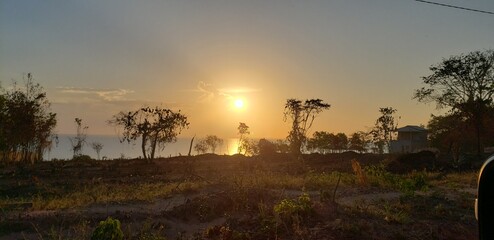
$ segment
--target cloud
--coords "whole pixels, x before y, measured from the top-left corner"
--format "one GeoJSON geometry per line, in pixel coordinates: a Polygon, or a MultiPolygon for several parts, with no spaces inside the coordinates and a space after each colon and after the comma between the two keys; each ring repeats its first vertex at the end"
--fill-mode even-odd
{"type": "Polygon", "coordinates": [[[131,101],[131,99],[128,99],[127,96],[135,91],[123,89],[102,89],[86,88],[64,87],[58,87],[59,92],[64,94],[79,95],[86,95],[90,99],[99,101],[112,102],[127,101],[131,101]]]}
{"type": "Polygon", "coordinates": [[[228,99],[233,99],[235,94],[244,94],[257,92],[261,91],[260,89],[244,88],[225,88],[219,89],[217,88],[213,85],[212,84],[201,81],[198,82],[196,93],[197,92],[201,93],[201,96],[199,97],[200,101],[209,101],[217,99],[221,97],[228,99]]]}
{"type": "Polygon", "coordinates": [[[173,101],[169,102],[164,102],[148,98],[144,99],[134,98],[130,96],[135,93],[133,90],[119,89],[103,89],[87,88],[65,87],[58,87],[55,96],[55,100],[51,103],[58,105],[65,105],[78,106],[82,105],[93,106],[99,106],[97,107],[106,106],[116,107],[120,109],[123,107],[129,109],[135,109],[144,106],[159,106],[174,109],[179,109],[184,107],[184,105],[173,101]]]}
{"type": "Polygon", "coordinates": [[[219,89],[219,91],[226,93],[236,94],[249,93],[260,92],[261,90],[262,89],[245,88],[227,88],[223,89],[219,89]]]}

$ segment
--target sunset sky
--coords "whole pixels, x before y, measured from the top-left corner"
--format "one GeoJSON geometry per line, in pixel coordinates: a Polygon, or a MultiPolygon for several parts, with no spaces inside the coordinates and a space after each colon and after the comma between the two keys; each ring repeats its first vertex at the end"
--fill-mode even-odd
{"type": "MultiPolygon", "coordinates": [[[[89,127],[88,134],[115,134],[115,129],[105,122],[121,110],[130,111],[144,105],[164,107],[182,111],[189,118],[190,126],[181,136],[214,134],[224,138],[236,137],[238,122],[245,122],[250,128],[252,137],[285,138],[291,124],[283,122],[283,107],[288,98],[320,98],[333,106],[317,118],[313,130],[350,133],[370,128],[379,114],[378,108],[390,106],[396,108],[400,126],[426,124],[431,114],[439,114],[434,105],[421,104],[412,99],[413,90],[421,86],[421,77],[429,74],[428,66],[440,62],[442,58],[477,50],[494,49],[494,15],[462,10],[406,0],[322,0],[318,1],[272,0],[233,0],[75,1],[1,0],[0,5],[0,80],[2,88],[8,88],[14,79],[21,83],[23,75],[30,71],[46,91],[58,118],[57,133],[75,133],[74,117],[80,117],[89,127]],[[237,99],[243,99],[243,107],[235,107],[242,104],[237,99]]],[[[443,3],[494,12],[494,0],[433,0],[443,3]]]]}

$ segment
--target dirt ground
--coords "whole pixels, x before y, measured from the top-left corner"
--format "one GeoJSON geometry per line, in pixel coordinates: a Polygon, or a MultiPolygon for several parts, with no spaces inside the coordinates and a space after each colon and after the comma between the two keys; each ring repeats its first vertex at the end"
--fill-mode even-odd
{"type": "Polygon", "coordinates": [[[367,166],[393,163],[395,156],[349,153],[324,155],[306,155],[303,160],[293,159],[286,155],[258,157],[203,155],[192,157],[179,157],[156,160],[152,163],[143,163],[141,159],[113,161],[96,161],[44,163],[33,166],[3,166],[0,170],[0,196],[4,200],[1,207],[0,239],[89,239],[97,224],[109,216],[120,221],[126,239],[477,239],[478,235],[473,206],[476,190],[474,174],[468,173],[463,174],[428,171],[426,188],[410,192],[404,192],[398,188],[379,183],[383,177],[360,184],[352,168],[351,160],[356,159],[365,170],[367,166]],[[99,201],[75,207],[36,207],[36,196],[53,188],[73,188],[98,184],[132,184],[138,187],[142,184],[153,184],[158,182],[173,185],[173,190],[169,194],[145,200],[136,200],[134,195],[123,201],[99,201]],[[325,177],[336,171],[345,176],[326,184],[323,178],[318,186],[312,176],[325,177]],[[185,191],[185,183],[204,182],[200,187],[185,191]],[[311,202],[301,211],[297,204],[301,205],[305,193],[311,202]],[[279,210],[282,203],[295,204],[288,210],[279,210]]]}

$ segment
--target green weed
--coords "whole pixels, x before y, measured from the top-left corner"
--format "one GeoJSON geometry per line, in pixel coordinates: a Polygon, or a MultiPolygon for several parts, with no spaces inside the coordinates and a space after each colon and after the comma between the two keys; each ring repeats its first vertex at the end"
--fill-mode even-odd
{"type": "Polygon", "coordinates": [[[105,221],[101,221],[97,227],[94,231],[91,237],[91,240],[119,240],[123,239],[124,236],[121,227],[120,221],[117,219],[113,219],[109,216],[105,221]]]}
{"type": "Polygon", "coordinates": [[[314,211],[310,197],[307,193],[303,193],[295,200],[289,199],[285,199],[281,200],[278,204],[274,205],[273,209],[277,220],[278,224],[284,227],[287,231],[291,231],[295,233],[301,233],[307,223],[308,218],[313,215],[314,211]]]}

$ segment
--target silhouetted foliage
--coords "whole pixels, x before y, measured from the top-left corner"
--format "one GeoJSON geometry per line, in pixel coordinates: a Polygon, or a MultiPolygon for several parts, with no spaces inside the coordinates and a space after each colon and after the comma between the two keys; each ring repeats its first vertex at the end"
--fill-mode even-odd
{"type": "Polygon", "coordinates": [[[28,162],[33,162],[41,160],[45,151],[50,149],[54,138],[53,131],[56,124],[56,114],[50,111],[50,104],[42,87],[38,84],[33,82],[33,78],[32,74],[28,73],[25,79],[25,87],[21,88],[14,82],[12,90],[2,92],[0,99],[0,150],[3,161],[8,160],[28,162]]]}
{"type": "Polygon", "coordinates": [[[397,127],[397,123],[394,116],[397,110],[391,107],[387,107],[383,108],[380,108],[379,111],[382,115],[376,120],[374,128],[370,132],[374,144],[377,148],[379,153],[384,153],[385,146],[389,152],[390,147],[390,143],[392,139],[394,133],[397,127]]]}
{"type": "Polygon", "coordinates": [[[125,112],[121,112],[116,115],[114,115],[112,119],[108,121],[110,124],[123,127],[123,135],[121,141],[131,142],[136,141],[140,136],[141,140],[141,149],[145,160],[150,161],[154,159],[157,146],[164,150],[166,143],[175,142],[178,135],[183,129],[188,127],[187,117],[179,112],[177,113],[171,110],[158,107],[153,108],[143,107],[135,111],[125,112]]]}
{"type": "Polygon", "coordinates": [[[338,152],[344,151],[348,149],[348,137],[343,133],[338,133],[335,135],[335,139],[333,142],[335,150],[338,152]]]}
{"type": "Polygon", "coordinates": [[[86,144],[87,133],[88,126],[83,126],[82,123],[82,119],[78,118],[75,118],[75,122],[77,126],[76,129],[76,136],[72,138],[73,137],[69,137],[69,141],[70,140],[73,153],[73,158],[82,154],[82,150],[84,145],[86,144]]]}
{"type": "Polygon", "coordinates": [[[289,144],[286,140],[276,140],[274,143],[276,148],[276,152],[281,153],[285,153],[283,154],[290,153],[290,149],[289,144]]]}
{"type": "Polygon", "coordinates": [[[276,150],[276,145],[268,140],[264,139],[260,139],[258,143],[259,155],[270,155],[276,153],[277,149],[276,150]]]}
{"type": "Polygon", "coordinates": [[[194,150],[199,154],[203,154],[207,153],[208,149],[208,147],[205,142],[204,140],[199,140],[194,147],[194,150]]]}
{"type": "MultiPolygon", "coordinates": [[[[477,151],[476,146],[476,135],[475,128],[464,115],[456,113],[451,113],[440,116],[436,116],[432,115],[428,123],[428,135],[431,146],[440,150],[441,152],[451,156],[453,166],[460,165],[461,155],[467,153],[474,153],[477,151]]],[[[484,139],[484,143],[488,146],[494,146],[494,125],[494,109],[491,109],[484,117],[483,123],[485,127],[481,134],[484,136],[492,136],[484,139]]]]}
{"type": "Polygon", "coordinates": [[[312,99],[303,101],[296,99],[288,99],[285,105],[284,116],[284,121],[286,121],[289,117],[292,121],[292,128],[287,138],[290,144],[290,150],[292,154],[296,155],[300,155],[302,146],[306,142],[307,138],[306,134],[311,127],[316,116],[325,109],[329,109],[330,105],[325,103],[320,99],[312,99]]]}
{"type": "Polygon", "coordinates": [[[445,167],[443,166],[435,166],[437,162],[436,156],[433,152],[429,151],[420,151],[420,152],[404,154],[399,156],[395,159],[391,160],[386,167],[387,170],[393,173],[405,174],[407,173],[418,172],[426,170],[430,171],[437,167],[445,167]]]}
{"type": "Polygon", "coordinates": [[[220,138],[214,135],[208,135],[207,137],[206,135],[205,141],[206,145],[211,149],[212,153],[215,153],[217,147],[222,145],[224,141],[220,138]]]}
{"type": "Polygon", "coordinates": [[[332,147],[332,141],[334,138],[334,134],[323,131],[317,131],[313,133],[313,137],[308,140],[307,143],[307,148],[308,150],[317,152],[322,153],[326,153],[331,151],[332,147]]]}
{"type": "Polygon", "coordinates": [[[250,134],[249,129],[249,127],[245,124],[246,123],[240,122],[238,128],[239,139],[238,142],[238,151],[236,151],[240,154],[243,152],[241,151],[246,151],[248,147],[248,142],[246,136],[246,135],[250,134]]]}
{"type": "Polygon", "coordinates": [[[252,139],[248,139],[244,138],[242,142],[240,147],[244,152],[245,155],[253,156],[259,154],[259,148],[258,141],[256,141],[252,139]]]}
{"type": "Polygon", "coordinates": [[[349,150],[353,150],[359,152],[365,152],[366,150],[367,145],[369,142],[367,135],[369,135],[367,133],[360,131],[352,134],[349,140],[349,150]]]}
{"type": "Polygon", "coordinates": [[[207,152],[209,150],[212,152],[210,153],[215,153],[217,147],[222,145],[224,141],[220,138],[214,135],[208,135],[203,139],[199,140],[196,144],[194,148],[198,153],[202,153],[203,154],[207,152]]]}
{"type": "Polygon", "coordinates": [[[484,51],[476,51],[456,56],[452,56],[429,68],[433,74],[422,78],[425,86],[415,91],[414,98],[421,102],[435,102],[439,108],[449,108],[451,115],[458,116],[462,115],[462,119],[467,119],[461,124],[472,125],[474,129],[476,141],[477,154],[480,155],[482,151],[482,145],[485,117],[491,107],[493,107],[494,87],[494,50],[488,50],[484,51]]]}
{"type": "Polygon", "coordinates": [[[321,153],[337,152],[341,152],[348,149],[348,140],[347,136],[343,133],[339,133],[335,134],[322,131],[317,131],[313,133],[313,138],[308,139],[307,144],[307,149],[313,151],[321,153]]]}
{"type": "Polygon", "coordinates": [[[104,145],[102,143],[98,142],[93,142],[92,141],[91,146],[95,151],[97,155],[97,159],[100,160],[100,153],[104,145]]]}

